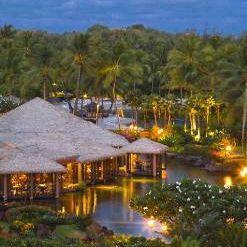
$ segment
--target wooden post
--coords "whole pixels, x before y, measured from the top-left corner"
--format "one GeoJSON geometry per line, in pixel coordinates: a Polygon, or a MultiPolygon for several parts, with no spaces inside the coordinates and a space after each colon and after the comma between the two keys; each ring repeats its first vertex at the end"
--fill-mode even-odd
{"type": "Polygon", "coordinates": [[[76,164],[78,165],[78,184],[81,184],[82,182],[82,164],[80,163],[76,164]]]}
{"type": "Polygon", "coordinates": [[[56,173],[55,176],[55,198],[58,199],[59,197],[60,192],[59,183],[59,174],[56,173]]]}
{"type": "Polygon", "coordinates": [[[91,183],[93,184],[94,183],[95,175],[95,166],[93,161],[91,164],[91,183]]]}
{"type": "Polygon", "coordinates": [[[33,200],[33,196],[34,182],[34,178],[32,172],[30,175],[30,200],[33,200]]]}
{"type": "Polygon", "coordinates": [[[4,193],[3,197],[4,201],[7,201],[8,195],[8,187],[7,178],[8,178],[6,174],[4,176],[4,193]]]}
{"type": "Polygon", "coordinates": [[[153,154],[152,169],[153,167],[153,177],[156,177],[157,175],[157,158],[156,154],[153,154]]]}

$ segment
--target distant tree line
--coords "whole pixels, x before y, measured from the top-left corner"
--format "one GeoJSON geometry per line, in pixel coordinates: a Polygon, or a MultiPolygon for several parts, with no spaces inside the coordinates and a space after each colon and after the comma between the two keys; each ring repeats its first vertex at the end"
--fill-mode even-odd
{"type": "Polygon", "coordinates": [[[94,25],[85,32],[73,32],[61,34],[49,33],[41,31],[28,31],[18,30],[8,24],[0,28],[0,95],[15,95],[25,101],[37,96],[45,98],[62,93],[66,95],[71,94],[76,97],[74,112],[78,110],[78,101],[85,94],[99,98],[107,96],[115,102],[118,96],[124,97],[133,110],[133,115],[137,115],[137,109],[141,107],[143,118],[149,118],[145,114],[150,111],[156,122],[159,117],[164,116],[164,122],[170,125],[176,116],[188,118],[191,131],[197,132],[202,119],[205,134],[213,127],[227,128],[239,135],[245,140],[247,108],[247,36],[243,35],[239,37],[216,34],[209,34],[199,35],[193,32],[172,34],[146,28],[142,25],[134,25],[124,29],[110,29],[106,26],[94,25]]]}

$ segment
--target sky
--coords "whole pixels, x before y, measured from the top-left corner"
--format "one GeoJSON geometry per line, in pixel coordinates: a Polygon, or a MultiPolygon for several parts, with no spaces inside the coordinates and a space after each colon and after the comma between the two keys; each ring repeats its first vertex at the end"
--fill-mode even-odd
{"type": "Polygon", "coordinates": [[[146,26],[160,30],[174,33],[191,30],[195,30],[201,33],[206,32],[217,32],[225,34],[232,34],[237,35],[247,31],[247,0],[0,0],[0,25],[7,24],[11,24],[20,29],[39,29],[54,32],[58,32],[86,30],[89,27],[95,24],[101,24],[109,26],[111,28],[123,28],[135,24],[142,24],[146,26]]]}

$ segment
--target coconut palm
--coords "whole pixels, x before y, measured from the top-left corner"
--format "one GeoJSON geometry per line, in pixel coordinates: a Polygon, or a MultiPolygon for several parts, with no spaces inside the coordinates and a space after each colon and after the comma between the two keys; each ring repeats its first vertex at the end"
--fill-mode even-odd
{"type": "Polygon", "coordinates": [[[89,36],[90,35],[81,33],[82,34],[75,35],[73,42],[72,49],[73,54],[74,58],[74,61],[78,68],[78,74],[76,86],[76,90],[75,94],[76,96],[74,108],[74,114],[76,114],[78,109],[78,103],[80,96],[80,90],[83,71],[87,68],[85,67],[88,66],[89,60],[89,50],[90,52],[89,45],[89,36]]]}

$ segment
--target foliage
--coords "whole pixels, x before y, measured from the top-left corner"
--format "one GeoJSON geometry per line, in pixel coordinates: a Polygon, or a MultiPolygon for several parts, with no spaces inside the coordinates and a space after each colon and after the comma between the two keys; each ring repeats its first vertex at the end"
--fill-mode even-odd
{"type": "Polygon", "coordinates": [[[171,233],[184,238],[187,236],[196,236],[207,246],[214,246],[212,241],[216,241],[220,230],[224,228],[232,222],[237,223],[243,227],[244,227],[245,221],[247,214],[247,199],[246,194],[247,188],[243,186],[236,186],[228,188],[225,188],[203,182],[199,180],[185,180],[174,184],[168,184],[156,186],[148,193],[144,196],[137,197],[131,201],[131,206],[135,209],[140,212],[146,217],[153,217],[157,220],[168,225],[171,233]]]}
{"type": "Polygon", "coordinates": [[[202,156],[204,156],[209,157],[210,155],[210,148],[208,146],[195,144],[187,144],[184,147],[184,149],[183,153],[187,155],[202,156]]]}
{"type": "Polygon", "coordinates": [[[130,247],[134,246],[139,247],[167,247],[168,245],[158,239],[152,240],[147,240],[146,238],[142,237],[133,237],[122,235],[120,236],[116,236],[109,238],[103,238],[99,240],[99,245],[102,247],[116,247],[114,246],[121,247],[130,247]]]}
{"type": "Polygon", "coordinates": [[[76,224],[80,230],[84,230],[91,222],[91,217],[83,217],[71,215],[60,215],[46,207],[42,207],[34,205],[28,206],[14,207],[7,210],[6,215],[6,219],[10,224],[10,230],[15,232],[21,235],[31,235],[36,233],[40,225],[44,225],[48,226],[50,231],[53,231],[57,225],[63,225],[76,224]]]}
{"type": "Polygon", "coordinates": [[[46,207],[44,207],[33,205],[29,205],[31,206],[25,206],[15,207],[8,209],[5,215],[7,221],[10,223],[16,220],[32,221],[34,222],[41,219],[44,216],[54,216],[56,215],[55,212],[46,207]]]}
{"type": "Polygon", "coordinates": [[[179,128],[175,128],[174,126],[170,126],[168,127],[163,129],[163,130],[162,134],[158,137],[158,141],[161,143],[170,147],[180,146],[184,145],[192,140],[191,136],[183,131],[183,130],[179,128]]]}
{"type": "Polygon", "coordinates": [[[2,97],[0,97],[0,113],[5,113],[15,108],[16,106],[17,108],[17,104],[13,102],[2,97]]]}
{"type": "Polygon", "coordinates": [[[140,137],[140,131],[136,130],[116,130],[115,133],[119,134],[126,138],[129,142],[132,142],[136,140],[140,137]]]}
{"type": "Polygon", "coordinates": [[[220,231],[220,233],[218,237],[219,245],[223,247],[242,247],[247,246],[247,231],[237,224],[230,224],[230,225],[220,231]]]}

